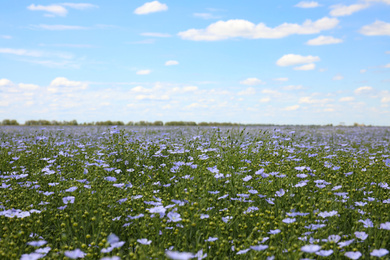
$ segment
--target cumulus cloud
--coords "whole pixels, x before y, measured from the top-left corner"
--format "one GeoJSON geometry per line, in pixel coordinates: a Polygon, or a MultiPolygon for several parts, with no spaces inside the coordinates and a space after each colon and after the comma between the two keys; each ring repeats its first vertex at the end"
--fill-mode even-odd
{"type": "Polygon", "coordinates": [[[362,3],[360,4],[354,4],[346,6],[347,5],[340,4],[334,5],[329,8],[331,8],[330,15],[333,16],[339,17],[340,16],[347,16],[364,9],[368,8],[371,5],[367,3],[362,3]]]}
{"type": "Polygon", "coordinates": [[[336,80],[341,80],[345,78],[341,75],[336,75],[331,79],[336,80]]]}
{"type": "Polygon", "coordinates": [[[353,101],[356,99],[353,97],[343,97],[338,100],[341,102],[348,102],[353,101]]]}
{"type": "Polygon", "coordinates": [[[363,86],[361,87],[360,87],[356,89],[355,89],[354,93],[357,95],[358,95],[370,92],[374,89],[370,86],[363,86]]]}
{"type": "Polygon", "coordinates": [[[301,65],[303,66],[294,67],[294,70],[306,71],[310,70],[314,70],[316,66],[314,63],[308,63],[310,64],[301,65]]]}
{"type": "Polygon", "coordinates": [[[148,32],[144,32],[146,33],[141,33],[142,36],[154,37],[158,37],[163,38],[171,37],[171,35],[166,33],[162,33],[148,32]]]}
{"type": "Polygon", "coordinates": [[[342,43],[343,41],[342,39],[338,39],[331,36],[322,36],[322,35],[310,40],[305,43],[308,45],[314,45],[312,46],[324,45],[333,44],[342,43]]]}
{"type": "Polygon", "coordinates": [[[151,70],[147,70],[149,69],[145,70],[139,70],[135,73],[138,75],[147,75],[151,73],[151,70]]]}
{"type": "Polygon", "coordinates": [[[33,84],[29,84],[19,83],[18,85],[21,89],[26,90],[36,90],[40,88],[38,85],[33,84]]]}
{"type": "Polygon", "coordinates": [[[255,88],[251,87],[248,88],[239,92],[238,91],[238,95],[252,95],[256,94],[256,92],[255,88]]]}
{"type": "Polygon", "coordinates": [[[255,24],[249,21],[240,19],[233,19],[226,21],[219,21],[210,25],[204,29],[190,29],[186,31],[180,32],[178,34],[182,39],[198,41],[210,41],[225,40],[231,38],[236,38],[238,37],[252,39],[274,39],[286,37],[295,34],[313,34],[318,33],[324,30],[328,30],[334,28],[340,22],[335,18],[331,18],[325,17],[316,21],[307,20],[302,24],[285,23],[273,28],[268,27],[263,23],[255,24]]]}
{"type": "Polygon", "coordinates": [[[310,1],[303,1],[299,2],[299,3],[295,5],[295,7],[304,8],[313,8],[318,7],[320,6],[318,2],[312,1],[308,2],[310,1]]]}
{"type": "Polygon", "coordinates": [[[7,79],[4,78],[0,79],[0,87],[10,86],[13,85],[12,81],[11,81],[7,79]]]}
{"type": "Polygon", "coordinates": [[[311,63],[315,62],[320,61],[320,58],[318,56],[314,56],[308,55],[310,56],[305,56],[294,54],[287,54],[278,59],[276,63],[276,64],[283,67],[286,66],[298,65],[299,64],[311,63]]]}
{"type": "Polygon", "coordinates": [[[84,82],[78,81],[71,81],[64,77],[57,77],[52,81],[47,89],[50,92],[56,93],[59,92],[71,92],[75,91],[84,90],[88,87],[88,84],[84,82]]]}
{"type": "Polygon", "coordinates": [[[289,106],[284,108],[283,110],[288,111],[293,111],[299,109],[300,106],[298,105],[292,105],[294,106],[289,106]]]}
{"type": "Polygon", "coordinates": [[[168,6],[165,4],[163,4],[158,1],[151,1],[153,2],[148,2],[141,6],[135,9],[134,13],[140,15],[148,14],[151,13],[164,11],[168,10],[168,6]]]}
{"type": "Polygon", "coordinates": [[[168,66],[177,65],[180,63],[178,61],[174,60],[169,60],[165,62],[165,66],[168,66]]]}
{"type": "Polygon", "coordinates": [[[390,36],[390,23],[388,23],[381,21],[378,20],[373,23],[362,27],[359,31],[362,34],[368,36],[390,36]]]}
{"type": "Polygon", "coordinates": [[[242,81],[240,81],[240,84],[247,85],[253,85],[266,84],[263,81],[257,78],[248,78],[242,81]]]}

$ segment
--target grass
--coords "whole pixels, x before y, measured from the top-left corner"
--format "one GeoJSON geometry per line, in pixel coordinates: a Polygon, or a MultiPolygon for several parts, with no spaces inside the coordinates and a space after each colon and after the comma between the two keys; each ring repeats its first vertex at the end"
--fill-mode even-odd
{"type": "Polygon", "coordinates": [[[140,128],[70,127],[41,129],[37,127],[1,127],[0,132],[0,211],[0,259],[67,259],[71,258],[98,259],[188,259],[192,257],[210,259],[300,259],[307,258],[352,259],[389,258],[385,251],[390,250],[390,186],[390,154],[389,147],[390,133],[387,128],[307,128],[303,127],[275,129],[271,128],[210,128],[188,127],[140,128]]]}

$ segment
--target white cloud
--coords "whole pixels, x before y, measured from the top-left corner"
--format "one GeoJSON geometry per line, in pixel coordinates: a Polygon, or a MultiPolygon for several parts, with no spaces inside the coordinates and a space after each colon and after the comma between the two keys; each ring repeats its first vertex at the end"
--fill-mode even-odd
{"type": "Polygon", "coordinates": [[[293,111],[299,109],[300,106],[298,105],[292,105],[294,106],[289,106],[284,108],[285,111],[293,111]]]}
{"type": "Polygon", "coordinates": [[[220,17],[221,16],[216,16],[210,13],[194,13],[193,16],[196,17],[204,19],[219,19],[220,17]]]}
{"type": "Polygon", "coordinates": [[[255,88],[251,87],[248,88],[239,92],[238,91],[238,95],[252,95],[256,94],[256,92],[255,88]]]}
{"type": "Polygon", "coordinates": [[[165,62],[165,66],[168,66],[177,65],[180,63],[177,61],[173,60],[169,60],[165,62]]]}
{"type": "Polygon", "coordinates": [[[264,84],[266,83],[261,80],[257,78],[248,78],[242,81],[240,81],[240,84],[247,85],[255,85],[264,84]]]}
{"type": "Polygon", "coordinates": [[[324,45],[333,44],[342,43],[343,41],[342,39],[338,39],[331,36],[322,36],[322,35],[310,40],[305,43],[308,45],[314,45],[312,46],[324,45]]]}
{"type": "Polygon", "coordinates": [[[13,84],[10,80],[3,78],[1,79],[0,80],[0,87],[9,86],[13,85],[13,84]]]}
{"type": "Polygon", "coordinates": [[[390,54],[390,51],[386,51],[385,54],[390,54]]]}
{"type": "Polygon", "coordinates": [[[366,93],[371,91],[374,89],[370,86],[363,86],[358,88],[354,91],[355,95],[356,93],[357,95],[366,93]]]}
{"type": "Polygon", "coordinates": [[[26,8],[29,10],[34,11],[42,11],[46,12],[45,16],[49,17],[62,16],[64,16],[63,17],[67,15],[68,11],[65,7],[69,7],[74,9],[83,10],[91,8],[97,8],[98,6],[92,4],[86,3],[64,3],[60,4],[56,4],[44,6],[45,5],[38,5],[32,4],[26,8]]]}
{"type": "Polygon", "coordinates": [[[63,25],[53,25],[41,24],[39,25],[33,25],[32,27],[34,28],[48,30],[56,31],[67,30],[84,30],[89,28],[81,26],[63,25]]]}
{"type": "Polygon", "coordinates": [[[361,4],[354,4],[347,6],[342,4],[334,5],[329,8],[331,8],[330,15],[338,17],[339,16],[347,16],[352,14],[358,11],[368,8],[371,5],[367,3],[363,3],[361,4]]]}
{"type": "Polygon", "coordinates": [[[377,21],[369,25],[367,25],[362,27],[359,32],[364,35],[370,36],[374,36],[385,35],[390,36],[390,23],[388,23],[381,21],[377,21]]]}
{"type": "Polygon", "coordinates": [[[39,57],[43,56],[43,53],[39,51],[31,51],[23,49],[4,48],[3,48],[0,48],[0,53],[9,54],[11,54],[21,56],[38,57],[39,57]]]}
{"type": "Polygon", "coordinates": [[[310,70],[314,70],[316,66],[314,63],[308,63],[310,64],[301,65],[303,66],[294,67],[294,70],[306,71],[310,70]]]}
{"type": "Polygon", "coordinates": [[[49,13],[52,15],[62,16],[66,16],[68,12],[67,9],[60,5],[50,5],[46,6],[32,4],[26,8],[32,11],[44,11],[49,13]]]}
{"type": "Polygon", "coordinates": [[[29,84],[19,83],[18,85],[21,89],[26,90],[35,90],[39,89],[39,86],[34,84],[29,84]]]}
{"type": "Polygon", "coordinates": [[[341,80],[345,78],[341,75],[336,75],[331,79],[336,80],[341,80]]]}
{"type": "Polygon", "coordinates": [[[328,103],[334,101],[331,99],[326,99],[328,98],[320,99],[313,99],[312,97],[308,97],[308,96],[306,97],[302,97],[299,99],[299,103],[314,104],[323,104],[328,103]]]}
{"type": "Polygon", "coordinates": [[[366,69],[362,69],[361,68],[360,73],[364,73],[368,71],[366,69]]]}
{"type": "Polygon", "coordinates": [[[6,106],[4,107],[9,106],[10,102],[6,101],[0,100],[0,106],[6,106]]]}
{"type": "Polygon", "coordinates": [[[151,73],[151,70],[140,70],[135,73],[138,75],[147,75],[151,73]]]}
{"type": "Polygon", "coordinates": [[[193,103],[189,105],[184,108],[191,109],[205,108],[209,107],[205,104],[195,103],[193,103]]]}
{"type": "Polygon", "coordinates": [[[135,9],[134,13],[140,15],[147,14],[151,13],[164,11],[168,10],[168,6],[165,4],[163,4],[158,1],[151,1],[153,2],[148,2],[141,6],[135,9]]]}
{"type": "Polygon", "coordinates": [[[284,82],[290,80],[286,77],[282,77],[280,78],[276,78],[273,80],[278,81],[284,82]]]}
{"type": "Polygon", "coordinates": [[[320,58],[318,56],[314,56],[308,55],[310,56],[305,56],[293,54],[288,54],[281,57],[281,58],[277,60],[276,64],[279,66],[289,66],[301,64],[317,62],[318,61],[320,61],[320,58]]]}
{"type": "Polygon", "coordinates": [[[185,86],[184,88],[183,86],[183,91],[186,92],[191,92],[199,90],[198,89],[198,87],[196,86],[185,86]]]}
{"type": "Polygon", "coordinates": [[[266,103],[270,101],[272,99],[268,97],[264,97],[266,98],[261,98],[259,101],[259,102],[264,103],[266,103]]]}
{"type": "Polygon", "coordinates": [[[137,95],[135,98],[138,100],[168,100],[170,99],[168,95],[137,95]]]}
{"type": "Polygon", "coordinates": [[[343,97],[338,100],[341,102],[348,102],[353,101],[356,99],[353,97],[343,97]]]}
{"type": "Polygon", "coordinates": [[[307,20],[301,25],[298,24],[284,23],[274,28],[267,27],[264,23],[255,24],[246,20],[238,19],[234,19],[226,21],[219,21],[210,25],[205,29],[190,29],[186,31],[180,32],[178,34],[182,39],[198,41],[213,41],[222,40],[239,37],[253,39],[274,39],[286,37],[295,34],[313,34],[318,33],[324,30],[328,30],[333,28],[340,22],[335,18],[331,18],[325,17],[316,21],[307,20]]]}
{"type": "Polygon", "coordinates": [[[299,2],[299,3],[295,5],[295,7],[304,8],[313,8],[318,7],[320,6],[318,2],[313,1],[307,2],[309,1],[303,1],[299,2]]]}
{"type": "Polygon", "coordinates": [[[265,89],[261,91],[261,93],[266,94],[272,95],[272,96],[276,97],[280,97],[282,95],[279,91],[271,89],[265,89]]]}
{"type": "Polygon", "coordinates": [[[5,39],[12,39],[12,36],[8,35],[1,35],[0,38],[5,39]]]}
{"type": "Polygon", "coordinates": [[[141,33],[142,36],[154,37],[158,37],[163,38],[171,37],[171,35],[166,33],[157,33],[151,32],[147,32],[145,33],[141,33]]]}
{"type": "Polygon", "coordinates": [[[386,96],[388,97],[383,97],[381,100],[382,103],[389,103],[390,101],[390,96],[386,96]]]}
{"type": "Polygon", "coordinates": [[[98,8],[98,6],[96,5],[91,4],[87,3],[62,3],[61,5],[69,7],[74,9],[83,10],[93,8],[98,8]]]}
{"type": "Polygon", "coordinates": [[[286,90],[299,90],[303,88],[303,86],[301,85],[287,85],[289,86],[284,86],[283,89],[286,90]]]}
{"type": "Polygon", "coordinates": [[[384,68],[390,68],[390,63],[389,63],[385,65],[384,64],[384,68]]]}
{"type": "Polygon", "coordinates": [[[137,86],[131,89],[131,91],[138,93],[150,93],[154,90],[151,89],[148,89],[141,86],[137,86]]]}
{"type": "Polygon", "coordinates": [[[85,90],[88,86],[88,84],[84,82],[78,81],[71,81],[64,77],[57,77],[52,81],[47,89],[50,92],[56,93],[57,92],[70,92],[74,91],[85,90]]]}
{"type": "Polygon", "coordinates": [[[322,111],[327,112],[333,112],[336,110],[333,108],[326,108],[322,111]]]}

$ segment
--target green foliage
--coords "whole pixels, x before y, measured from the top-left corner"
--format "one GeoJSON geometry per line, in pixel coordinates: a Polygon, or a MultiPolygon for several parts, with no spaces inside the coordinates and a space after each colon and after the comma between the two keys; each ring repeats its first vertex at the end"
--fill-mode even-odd
{"type": "Polygon", "coordinates": [[[2,125],[19,125],[19,122],[18,124],[17,120],[4,119],[1,124],[2,125]]]}
{"type": "Polygon", "coordinates": [[[319,245],[322,250],[333,250],[330,259],[346,259],[345,252],[358,251],[368,260],[373,249],[390,249],[390,231],[381,226],[390,221],[390,189],[385,185],[390,183],[390,169],[389,148],[390,133],[387,129],[349,128],[286,128],[282,131],[272,128],[250,128],[150,127],[135,131],[130,127],[99,127],[68,128],[64,131],[57,128],[23,127],[0,132],[0,199],[0,259],[20,259],[22,254],[31,253],[38,249],[26,243],[44,239],[50,249],[46,259],[62,259],[66,251],[79,249],[86,253],[85,259],[99,259],[105,256],[119,256],[123,259],[165,259],[166,250],[173,246],[173,251],[196,253],[200,250],[208,254],[208,259],[265,259],[270,256],[280,259],[299,259],[316,257],[315,253],[307,253],[301,250],[306,245],[319,245]],[[108,247],[108,235],[115,234],[126,244],[107,253],[101,252],[108,247]],[[327,239],[332,235],[340,237],[340,242],[354,239],[353,243],[343,247],[327,239]],[[250,250],[245,253],[241,251],[260,244],[266,247],[260,251],[250,250]],[[162,205],[166,212],[161,215],[149,211],[162,205]],[[176,222],[167,217],[173,213],[178,213],[181,219],[176,222]],[[366,239],[357,238],[357,232],[364,232],[368,235],[366,239]],[[144,238],[151,241],[149,246],[138,241],[144,238]],[[368,219],[372,222],[372,228],[363,224],[368,219]],[[74,202],[64,203],[70,197],[74,197],[74,202]],[[19,213],[23,211],[26,216],[20,218],[19,213]]]}

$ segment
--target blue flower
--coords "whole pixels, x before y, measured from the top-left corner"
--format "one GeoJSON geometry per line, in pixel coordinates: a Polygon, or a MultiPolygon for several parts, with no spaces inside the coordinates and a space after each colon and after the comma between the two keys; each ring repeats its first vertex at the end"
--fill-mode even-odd
{"type": "Polygon", "coordinates": [[[64,252],[65,256],[71,258],[71,259],[84,258],[86,254],[87,253],[85,253],[79,249],[76,249],[72,251],[66,251],[64,252]]]}
{"type": "Polygon", "coordinates": [[[195,257],[193,253],[186,252],[182,252],[172,251],[167,250],[165,253],[167,254],[165,255],[171,259],[178,260],[188,260],[195,257]]]}
{"type": "Polygon", "coordinates": [[[174,222],[178,222],[182,220],[181,217],[182,216],[178,213],[174,212],[169,212],[167,215],[167,216],[170,220],[174,222]]]}

